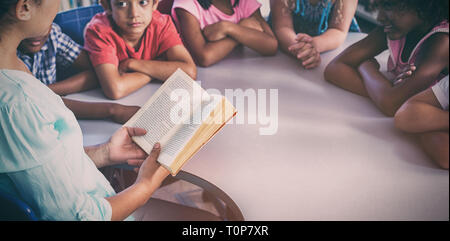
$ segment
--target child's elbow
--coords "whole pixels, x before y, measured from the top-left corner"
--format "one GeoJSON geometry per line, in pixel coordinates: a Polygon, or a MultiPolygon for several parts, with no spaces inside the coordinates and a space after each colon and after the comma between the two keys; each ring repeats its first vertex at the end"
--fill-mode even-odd
{"type": "Polygon", "coordinates": [[[103,88],[103,92],[106,97],[112,100],[118,100],[126,96],[125,90],[124,92],[119,84],[114,84],[114,86],[108,86],[107,88],[103,88]]]}
{"type": "Polygon", "coordinates": [[[275,56],[277,54],[278,50],[278,41],[274,38],[270,40],[270,42],[269,46],[260,53],[264,56],[275,56]]]}
{"type": "Polygon", "coordinates": [[[197,78],[197,68],[195,64],[193,63],[191,64],[185,68],[186,75],[187,73],[192,79],[196,80],[197,78]]]}
{"type": "Polygon", "coordinates": [[[402,131],[407,132],[408,130],[407,126],[409,122],[408,120],[410,119],[409,117],[408,110],[406,107],[402,107],[397,112],[394,117],[394,124],[396,128],[397,129],[402,131]]]}
{"type": "Polygon", "coordinates": [[[379,101],[378,102],[378,106],[379,108],[383,113],[384,114],[389,117],[394,117],[399,107],[395,105],[395,103],[389,98],[383,98],[379,101]]]}
{"type": "Polygon", "coordinates": [[[325,80],[331,83],[334,83],[335,79],[334,76],[336,76],[337,70],[337,65],[334,60],[328,64],[326,68],[325,67],[324,76],[325,80]]]}
{"type": "Polygon", "coordinates": [[[200,53],[202,54],[198,54],[195,58],[197,64],[201,67],[209,67],[216,63],[217,62],[213,60],[213,56],[211,54],[207,53],[200,53]]]}

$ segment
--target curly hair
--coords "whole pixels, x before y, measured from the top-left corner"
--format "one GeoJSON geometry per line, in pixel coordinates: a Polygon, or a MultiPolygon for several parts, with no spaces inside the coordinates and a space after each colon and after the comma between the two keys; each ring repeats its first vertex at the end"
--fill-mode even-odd
{"type": "MultiPolygon", "coordinates": [[[[211,7],[212,3],[212,0],[197,0],[202,7],[203,9],[207,10],[211,7]]],[[[233,6],[234,7],[235,7],[239,4],[239,0],[236,0],[233,6]]]]}
{"type": "Polygon", "coordinates": [[[402,11],[403,10],[412,10],[416,12],[420,18],[432,24],[436,24],[445,20],[449,21],[448,20],[449,16],[449,0],[375,0],[373,4],[377,8],[381,8],[381,9],[402,11]]]}

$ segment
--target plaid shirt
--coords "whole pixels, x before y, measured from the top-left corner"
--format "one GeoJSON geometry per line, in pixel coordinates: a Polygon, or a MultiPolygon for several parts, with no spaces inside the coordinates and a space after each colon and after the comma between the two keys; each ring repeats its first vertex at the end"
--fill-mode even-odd
{"type": "Polygon", "coordinates": [[[56,83],[57,79],[57,70],[62,71],[70,67],[80,54],[82,47],[61,31],[61,29],[58,25],[53,23],[51,31],[48,40],[38,53],[35,54],[31,57],[18,51],[17,52],[18,57],[24,62],[36,78],[46,85],[56,83]]]}

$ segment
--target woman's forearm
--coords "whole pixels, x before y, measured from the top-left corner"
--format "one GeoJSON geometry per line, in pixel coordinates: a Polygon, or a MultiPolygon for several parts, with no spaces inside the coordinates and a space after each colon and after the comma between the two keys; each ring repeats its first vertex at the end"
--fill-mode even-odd
{"type": "Polygon", "coordinates": [[[107,166],[109,161],[108,162],[109,149],[108,145],[105,143],[106,144],[102,144],[94,146],[84,147],[85,152],[94,163],[95,164],[97,168],[101,168],[107,166]]]}

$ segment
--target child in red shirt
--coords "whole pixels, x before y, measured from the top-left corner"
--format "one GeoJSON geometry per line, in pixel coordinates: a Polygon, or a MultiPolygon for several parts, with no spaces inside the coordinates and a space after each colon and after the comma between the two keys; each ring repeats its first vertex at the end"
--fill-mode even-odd
{"type": "Polygon", "coordinates": [[[85,36],[85,48],[88,52],[96,73],[105,95],[112,99],[118,99],[128,95],[145,85],[153,79],[166,80],[177,68],[181,68],[194,79],[196,79],[196,66],[189,53],[183,45],[178,33],[170,17],[157,11],[158,0],[100,0],[105,12],[97,14],[86,27],[85,36]]]}

